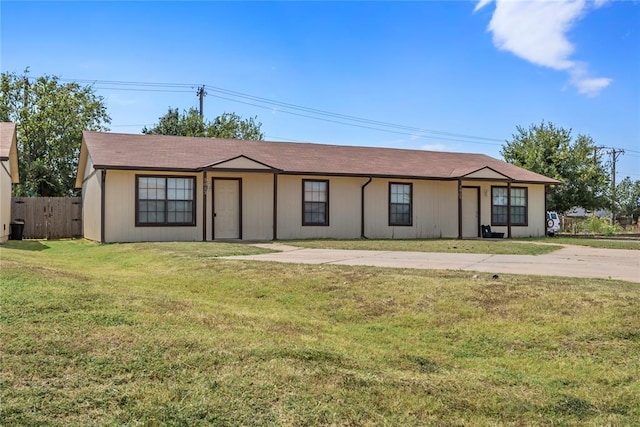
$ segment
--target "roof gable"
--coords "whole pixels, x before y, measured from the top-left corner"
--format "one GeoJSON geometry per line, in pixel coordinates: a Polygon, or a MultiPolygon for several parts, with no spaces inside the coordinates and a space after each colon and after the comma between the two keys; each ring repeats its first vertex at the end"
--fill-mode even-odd
{"type": "Polygon", "coordinates": [[[277,170],[277,169],[265,164],[250,158],[243,155],[240,155],[236,157],[226,160],[221,161],[205,166],[205,168],[210,169],[232,169],[255,170],[277,170]]]}
{"type": "Polygon", "coordinates": [[[472,179],[487,179],[494,180],[492,179],[501,180],[509,179],[509,177],[501,173],[500,173],[489,167],[484,167],[473,172],[462,175],[463,178],[472,179]]]}

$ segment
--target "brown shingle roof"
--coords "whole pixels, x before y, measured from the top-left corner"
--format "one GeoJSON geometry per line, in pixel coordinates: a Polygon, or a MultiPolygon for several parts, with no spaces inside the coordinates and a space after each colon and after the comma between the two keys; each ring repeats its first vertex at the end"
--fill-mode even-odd
{"type": "Polygon", "coordinates": [[[456,153],[370,147],[327,145],[306,143],[250,141],[204,138],[106,133],[85,131],[82,137],[95,168],[102,169],[201,170],[207,166],[242,156],[246,157],[287,173],[372,176],[448,179],[460,178],[469,173],[488,167],[518,182],[553,183],[557,181],[482,154],[456,153]]]}

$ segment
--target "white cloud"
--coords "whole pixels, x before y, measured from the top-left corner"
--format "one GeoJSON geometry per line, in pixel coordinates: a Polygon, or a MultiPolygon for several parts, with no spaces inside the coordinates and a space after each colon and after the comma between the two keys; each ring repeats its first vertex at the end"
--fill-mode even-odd
{"type": "Polygon", "coordinates": [[[493,42],[498,49],[510,52],[534,64],[557,70],[563,70],[569,73],[571,83],[577,88],[579,93],[590,96],[594,96],[611,83],[612,79],[589,76],[587,64],[570,59],[576,47],[567,39],[567,34],[574,24],[588,11],[589,7],[599,8],[610,0],[598,0],[588,3],[584,0],[568,0],[564,1],[534,0],[518,1],[502,0],[480,0],[476,6],[476,11],[495,1],[496,7],[488,27],[493,36],[493,42]]]}
{"type": "Polygon", "coordinates": [[[588,72],[586,64],[576,62],[575,66],[570,71],[571,83],[577,88],[579,93],[591,97],[597,96],[601,90],[608,86],[611,83],[612,79],[608,78],[598,78],[588,77],[588,72]]]}

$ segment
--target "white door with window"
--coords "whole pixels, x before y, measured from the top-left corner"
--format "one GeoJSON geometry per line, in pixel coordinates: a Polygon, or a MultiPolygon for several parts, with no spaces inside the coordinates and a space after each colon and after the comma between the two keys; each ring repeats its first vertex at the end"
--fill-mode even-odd
{"type": "Polygon", "coordinates": [[[214,214],[213,223],[213,227],[214,239],[241,239],[241,179],[219,179],[213,178],[213,210],[214,214]]]}
{"type": "Polygon", "coordinates": [[[479,222],[479,208],[478,204],[479,194],[479,188],[473,187],[467,187],[469,188],[462,187],[462,238],[478,237],[479,229],[478,220],[479,222]]]}

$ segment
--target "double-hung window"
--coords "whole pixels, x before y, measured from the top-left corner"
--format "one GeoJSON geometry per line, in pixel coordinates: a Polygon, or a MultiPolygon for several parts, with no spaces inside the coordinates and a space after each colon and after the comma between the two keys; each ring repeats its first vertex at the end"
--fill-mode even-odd
{"type": "MultiPolygon", "coordinates": [[[[527,209],[528,197],[527,188],[515,187],[511,187],[510,218],[511,225],[518,226],[526,226],[528,223],[527,209]]],[[[507,225],[509,203],[508,198],[508,187],[500,187],[494,186],[492,189],[492,225],[503,226],[507,225]]]]}
{"type": "Polygon", "coordinates": [[[412,183],[389,183],[389,226],[412,226],[412,183]]]}
{"type": "Polygon", "coordinates": [[[136,176],[136,226],[156,226],[195,225],[195,177],[172,177],[150,176],[136,176]]]}
{"type": "Polygon", "coordinates": [[[310,225],[323,226],[329,226],[329,181],[325,180],[303,180],[303,217],[302,226],[310,225]]]}

